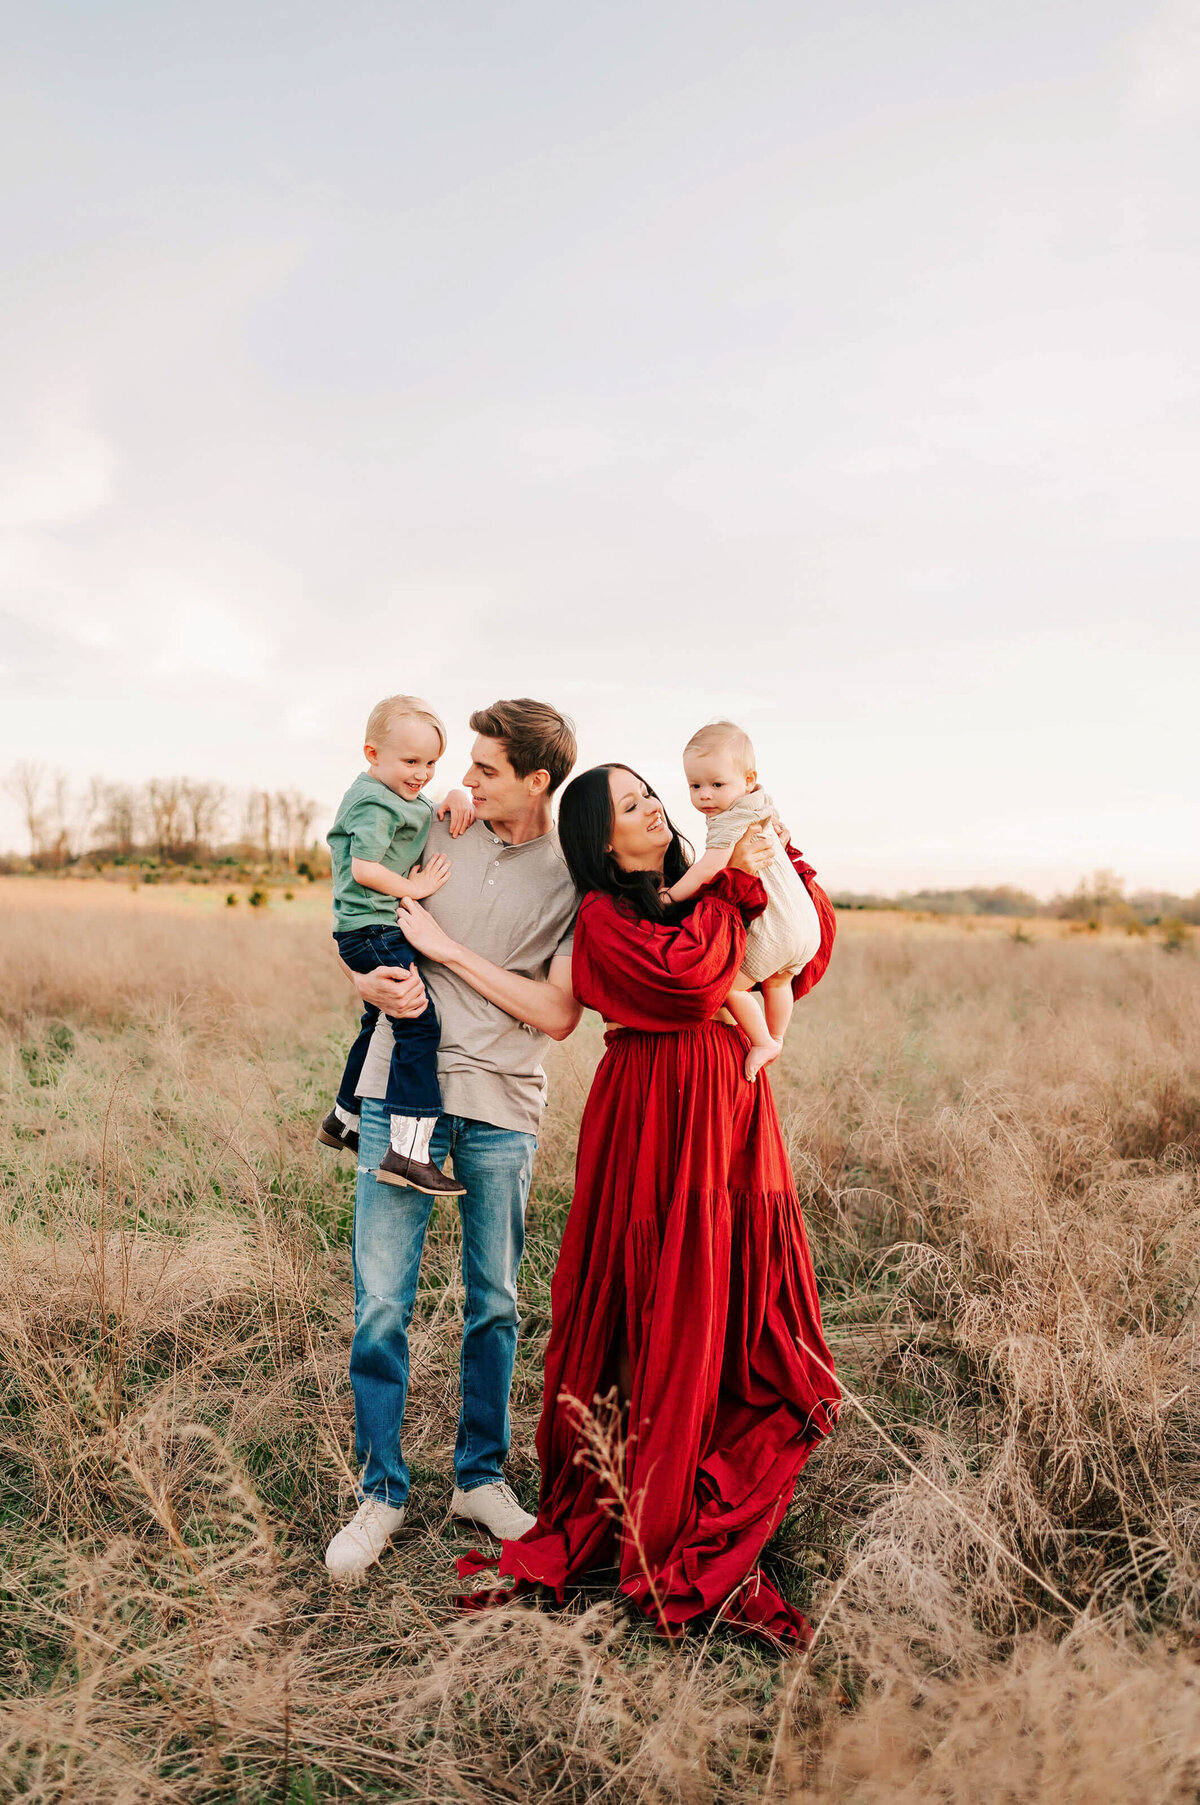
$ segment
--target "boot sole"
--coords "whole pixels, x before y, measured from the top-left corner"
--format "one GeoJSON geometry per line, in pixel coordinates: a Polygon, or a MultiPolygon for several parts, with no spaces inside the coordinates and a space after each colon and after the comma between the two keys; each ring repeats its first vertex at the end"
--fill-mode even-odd
{"type": "Polygon", "coordinates": [[[328,1133],[323,1129],[318,1129],[316,1137],[318,1143],[334,1148],[340,1151],[350,1151],[345,1141],[328,1133]]]}
{"type": "Polygon", "coordinates": [[[445,1196],[462,1196],[466,1194],[464,1186],[448,1190],[418,1184],[413,1181],[387,1172],[381,1169],[376,1169],[373,1175],[378,1181],[399,1188],[412,1188],[423,1194],[436,1197],[445,1196]]]}

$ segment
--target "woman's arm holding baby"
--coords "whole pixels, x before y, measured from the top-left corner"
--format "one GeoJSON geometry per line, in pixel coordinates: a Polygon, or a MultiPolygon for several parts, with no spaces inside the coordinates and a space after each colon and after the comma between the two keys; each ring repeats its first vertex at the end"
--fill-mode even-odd
{"type": "Polygon", "coordinates": [[[547,978],[539,981],[500,967],[454,940],[419,905],[401,905],[396,918],[407,939],[425,958],[446,966],[485,998],[516,1019],[556,1040],[565,1040],[580,1021],[582,1008],[572,993],[571,960],[568,955],[556,955],[550,962],[547,978]]]}
{"type": "Polygon", "coordinates": [[[733,846],[706,851],[675,884],[664,893],[673,901],[681,902],[691,897],[730,863],[733,846]]]}

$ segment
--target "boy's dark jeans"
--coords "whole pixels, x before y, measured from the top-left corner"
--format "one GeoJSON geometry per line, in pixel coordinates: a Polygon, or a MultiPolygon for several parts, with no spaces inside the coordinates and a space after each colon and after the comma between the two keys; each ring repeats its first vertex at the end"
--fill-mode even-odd
{"type": "MultiPolygon", "coordinates": [[[[443,1112],[435,1059],[439,1042],[439,1025],[434,1007],[430,1002],[421,1016],[408,1019],[388,1018],[394,1039],[384,1107],[391,1114],[437,1117],[443,1112]]],[[[382,924],[333,933],[342,959],[356,973],[368,973],[380,966],[413,967],[415,953],[400,929],[382,924]]],[[[356,1090],[380,1010],[367,1003],[361,1019],[360,1030],[350,1052],[336,1099],[339,1106],[356,1115],[360,1106],[356,1090]]]]}

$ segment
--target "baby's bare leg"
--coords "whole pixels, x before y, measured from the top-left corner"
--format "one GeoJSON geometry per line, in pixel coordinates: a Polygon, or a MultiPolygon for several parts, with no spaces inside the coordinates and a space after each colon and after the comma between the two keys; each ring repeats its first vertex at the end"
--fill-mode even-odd
{"type": "Polygon", "coordinates": [[[760,1069],[766,1064],[777,1058],[782,1050],[782,1043],[774,1038],[769,1030],[763,1008],[752,989],[750,981],[740,971],[726,1000],[726,1006],[752,1044],[745,1062],[745,1075],[750,1082],[754,1082],[760,1069]]]}
{"type": "Polygon", "coordinates": [[[775,974],[762,982],[764,1016],[768,1030],[772,1037],[782,1043],[790,1023],[794,1004],[791,975],[785,974],[775,974]]]}

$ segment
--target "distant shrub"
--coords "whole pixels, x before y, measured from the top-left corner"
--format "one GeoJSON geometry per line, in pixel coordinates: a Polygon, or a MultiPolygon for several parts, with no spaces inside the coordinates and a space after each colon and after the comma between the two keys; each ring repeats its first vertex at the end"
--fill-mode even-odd
{"type": "Polygon", "coordinates": [[[260,888],[255,888],[249,895],[247,900],[250,907],[255,908],[266,907],[269,903],[269,893],[260,888]]]}
{"type": "Polygon", "coordinates": [[[229,892],[226,897],[226,906],[231,907],[236,906],[239,900],[237,892],[229,892]]]}
{"type": "Polygon", "coordinates": [[[1191,936],[1191,928],[1180,916],[1168,916],[1161,921],[1160,928],[1164,947],[1167,952],[1180,952],[1188,946],[1191,936]]]}

